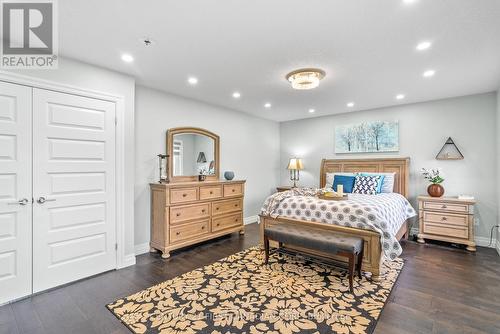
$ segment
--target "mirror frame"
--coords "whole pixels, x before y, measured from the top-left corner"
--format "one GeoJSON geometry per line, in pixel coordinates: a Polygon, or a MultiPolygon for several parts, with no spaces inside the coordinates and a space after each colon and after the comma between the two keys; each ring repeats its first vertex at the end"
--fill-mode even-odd
{"type": "Polygon", "coordinates": [[[175,128],[167,129],[166,147],[167,145],[168,162],[169,167],[168,170],[168,175],[170,182],[195,182],[193,181],[204,182],[202,181],[198,181],[198,175],[188,176],[173,176],[173,139],[174,135],[181,134],[187,134],[192,133],[206,136],[214,140],[214,151],[215,171],[215,175],[207,175],[206,180],[216,181],[219,180],[220,170],[219,140],[219,136],[207,130],[201,128],[191,127],[179,127],[175,128]]]}

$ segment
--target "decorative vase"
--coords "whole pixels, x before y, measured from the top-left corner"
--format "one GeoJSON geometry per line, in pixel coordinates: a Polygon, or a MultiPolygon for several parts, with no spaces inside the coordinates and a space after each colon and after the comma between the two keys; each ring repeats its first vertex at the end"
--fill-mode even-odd
{"type": "Polygon", "coordinates": [[[428,193],[431,197],[439,197],[443,196],[445,191],[443,187],[439,184],[430,184],[427,189],[428,193]]]}
{"type": "Polygon", "coordinates": [[[234,177],[234,172],[232,171],[226,171],[224,174],[224,178],[227,180],[232,180],[234,177]]]}

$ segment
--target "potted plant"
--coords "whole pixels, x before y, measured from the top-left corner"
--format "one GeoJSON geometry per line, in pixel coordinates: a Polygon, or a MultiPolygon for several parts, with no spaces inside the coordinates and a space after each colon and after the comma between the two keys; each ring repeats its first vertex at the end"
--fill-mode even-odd
{"type": "Polygon", "coordinates": [[[440,175],[442,174],[440,169],[432,169],[428,170],[424,168],[422,168],[422,174],[426,180],[427,180],[431,183],[428,187],[427,190],[428,194],[432,197],[439,197],[443,196],[445,191],[442,185],[441,184],[444,180],[444,178],[440,175]]]}

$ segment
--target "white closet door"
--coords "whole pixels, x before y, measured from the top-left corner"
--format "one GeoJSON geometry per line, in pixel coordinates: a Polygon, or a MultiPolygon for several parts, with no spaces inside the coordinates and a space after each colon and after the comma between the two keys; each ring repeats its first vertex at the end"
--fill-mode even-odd
{"type": "Polygon", "coordinates": [[[115,188],[115,103],[44,90],[33,89],[33,196],[35,200],[33,207],[33,291],[36,292],[116,268],[115,188]]]}
{"type": "Polygon", "coordinates": [[[18,298],[31,294],[31,223],[32,201],[31,175],[31,88],[24,86],[0,82],[0,304],[18,298]]]}

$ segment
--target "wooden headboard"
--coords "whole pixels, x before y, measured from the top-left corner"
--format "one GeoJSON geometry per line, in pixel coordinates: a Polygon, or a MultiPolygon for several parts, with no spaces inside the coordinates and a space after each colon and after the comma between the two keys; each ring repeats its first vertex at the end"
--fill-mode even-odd
{"type": "Polygon", "coordinates": [[[396,173],[395,176],[394,191],[408,198],[409,194],[409,158],[380,158],[378,159],[323,159],[321,164],[320,175],[320,186],[321,188],[325,187],[326,181],[326,173],[345,172],[367,172],[371,173],[382,172],[390,173],[392,172],[396,173]]]}

